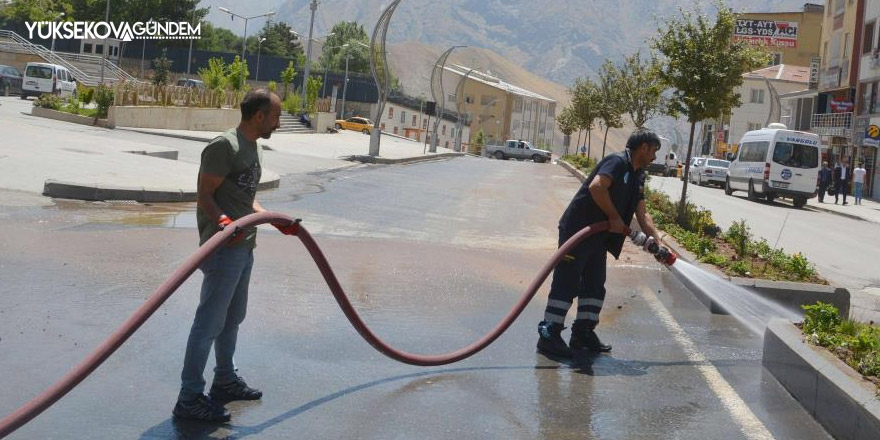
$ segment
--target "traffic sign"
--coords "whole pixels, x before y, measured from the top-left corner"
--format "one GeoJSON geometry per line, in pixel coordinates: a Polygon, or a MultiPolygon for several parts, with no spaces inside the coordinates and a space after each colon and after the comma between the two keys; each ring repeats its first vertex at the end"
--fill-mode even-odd
{"type": "Polygon", "coordinates": [[[880,139],[880,128],[876,125],[869,125],[866,130],[866,137],[873,139],[880,139]]]}

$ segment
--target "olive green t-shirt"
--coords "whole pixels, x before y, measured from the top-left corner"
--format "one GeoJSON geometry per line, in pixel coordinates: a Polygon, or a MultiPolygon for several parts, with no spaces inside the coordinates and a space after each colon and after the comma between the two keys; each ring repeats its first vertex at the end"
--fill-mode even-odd
{"type": "MultiPolygon", "coordinates": [[[[261,176],[261,152],[256,142],[248,140],[238,129],[232,129],[211,141],[202,152],[199,174],[204,173],[226,177],[214,193],[214,199],[223,213],[234,221],[254,212],[253,207],[257,189],[261,176]]],[[[200,237],[200,244],[204,244],[219,230],[217,223],[218,219],[208,217],[199,206],[197,210],[197,221],[200,237]]],[[[238,241],[235,246],[244,246],[255,247],[257,228],[252,226],[245,231],[245,237],[238,241]]]]}

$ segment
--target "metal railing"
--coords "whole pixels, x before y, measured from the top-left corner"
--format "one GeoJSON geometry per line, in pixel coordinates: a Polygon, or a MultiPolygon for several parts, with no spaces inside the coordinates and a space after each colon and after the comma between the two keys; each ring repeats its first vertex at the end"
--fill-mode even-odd
{"type": "Polygon", "coordinates": [[[811,131],[819,135],[849,137],[852,135],[853,121],[853,112],[847,112],[845,113],[814,114],[811,123],[811,131]]]}
{"type": "Polygon", "coordinates": [[[86,73],[73,63],[79,62],[95,65],[99,69],[103,61],[105,71],[105,82],[114,82],[119,80],[136,81],[133,77],[105,58],[98,56],[61,53],[50,51],[43,46],[32,43],[14,32],[6,30],[0,30],[0,49],[7,50],[13,52],[28,53],[38,56],[49,63],[60,65],[68,69],[76,80],[88,86],[97,86],[100,82],[100,77],[86,73]]]}

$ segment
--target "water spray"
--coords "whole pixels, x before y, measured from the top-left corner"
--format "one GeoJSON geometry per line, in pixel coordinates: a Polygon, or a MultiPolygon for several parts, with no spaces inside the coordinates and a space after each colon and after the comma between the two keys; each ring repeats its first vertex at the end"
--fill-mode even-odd
{"type": "Polygon", "coordinates": [[[647,252],[653,255],[657,261],[669,267],[670,267],[676,263],[678,256],[666,247],[658,244],[654,237],[650,237],[640,231],[631,231],[630,236],[633,243],[641,247],[647,252]]]}

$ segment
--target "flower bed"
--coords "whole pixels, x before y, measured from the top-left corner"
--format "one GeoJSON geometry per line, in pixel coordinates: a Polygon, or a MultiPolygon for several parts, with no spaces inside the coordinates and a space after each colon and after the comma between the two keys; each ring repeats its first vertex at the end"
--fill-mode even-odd
{"type": "Polygon", "coordinates": [[[865,379],[874,383],[880,393],[880,348],[880,327],[870,324],[866,324],[842,319],[837,308],[829,304],[819,302],[811,306],[803,306],[805,311],[804,322],[800,326],[807,342],[827,349],[848,365],[860,373],[865,379]]]}

